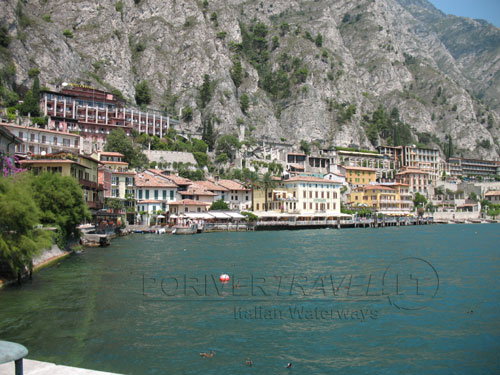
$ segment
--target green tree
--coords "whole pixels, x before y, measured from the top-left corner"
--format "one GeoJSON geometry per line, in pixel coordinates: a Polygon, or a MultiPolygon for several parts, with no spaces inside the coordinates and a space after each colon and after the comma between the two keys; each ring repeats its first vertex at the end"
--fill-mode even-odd
{"type": "Polygon", "coordinates": [[[287,22],[283,22],[280,26],[280,35],[283,36],[287,33],[289,32],[290,28],[288,23],[287,22]]]}
{"type": "Polygon", "coordinates": [[[140,168],[146,166],[148,163],[147,157],[134,145],[131,138],[127,136],[123,129],[116,129],[111,131],[107,138],[105,147],[105,151],[118,152],[122,153],[124,156],[123,161],[128,162],[131,168],[140,168]]]}
{"type": "Polygon", "coordinates": [[[414,197],[413,201],[416,208],[420,207],[424,207],[427,203],[427,199],[421,194],[417,192],[414,197]]]}
{"type": "Polygon", "coordinates": [[[0,212],[3,212],[0,216],[0,263],[4,263],[8,265],[13,274],[18,276],[18,283],[21,279],[21,274],[27,266],[31,271],[33,258],[41,249],[50,247],[52,243],[52,236],[49,232],[36,228],[36,224],[40,224],[40,210],[33,198],[33,192],[30,181],[30,176],[23,174],[15,177],[0,177],[0,212]]]}
{"type": "Polygon", "coordinates": [[[79,233],[76,227],[81,224],[84,220],[91,218],[90,212],[85,202],[82,189],[78,182],[73,177],[67,176],[63,176],[57,173],[44,173],[32,179],[33,197],[41,211],[40,219],[43,224],[56,225],[60,228],[63,239],[66,240],[72,235],[76,237],[79,233]]]}
{"type": "Polygon", "coordinates": [[[271,174],[272,173],[266,172],[262,177],[261,183],[264,190],[265,196],[265,211],[269,210],[268,209],[268,191],[274,189],[276,186],[276,182],[273,178],[271,174]]]}
{"type": "Polygon", "coordinates": [[[7,27],[4,25],[0,25],[0,46],[7,48],[8,48],[11,41],[11,39],[9,35],[7,27]]]}
{"type": "Polygon", "coordinates": [[[280,45],[278,36],[274,36],[272,39],[272,49],[273,51],[279,47],[280,45]]]}
{"type": "Polygon", "coordinates": [[[234,60],[233,66],[230,71],[231,77],[237,89],[238,89],[242,82],[243,76],[243,71],[241,61],[237,56],[234,60]]]}
{"type": "Polygon", "coordinates": [[[216,157],[215,162],[218,164],[222,164],[226,163],[229,159],[228,155],[225,153],[221,153],[216,157]]]}
{"type": "Polygon", "coordinates": [[[150,104],[151,102],[152,97],[151,90],[147,82],[147,81],[144,80],[136,85],[135,88],[135,98],[137,105],[141,106],[150,104]]]}
{"type": "Polygon", "coordinates": [[[311,150],[310,144],[306,141],[305,140],[301,140],[300,144],[300,148],[305,154],[309,154],[311,150]]]}
{"type": "Polygon", "coordinates": [[[206,153],[208,148],[208,147],[207,143],[203,140],[202,140],[194,138],[191,141],[193,147],[193,152],[206,153]]]}
{"type": "Polygon", "coordinates": [[[242,146],[236,136],[228,134],[218,137],[216,144],[216,150],[217,154],[224,153],[229,156],[232,161],[234,157],[235,152],[242,146]]]}
{"type": "Polygon", "coordinates": [[[318,33],[315,39],[315,43],[317,47],[322,47],[323,39],[322,35],[319,33],[318,33]]]}
{"type": "Polygon", "coordinates": [[[210,101],[212,96],[210,76],[207,74],[204,75],[204,80],[200,90],[201,108],[205,108],[206,106],[210,101]]]}
{"type": "Polygon", "coordinates": [[[251,211],[254,211],[254,191],[256,186],[258,186],[260,179],[259,175],[254,171],[250,171],[249,169],[245,168],[244,168],[242,173],[245,180],[245,184],[251,189],[251,211]]]}
{"type": "Polygon", "coordinates": [[[244,114],[247,114],[247,111],[249,107],[250,102],[249,98],[247,94],[242,94],[240,98],[240,105],[241,109],[244,114]]]}
{"type": "Polygon", "coordinates": [[[183,109],[182,114],[182,119],[187,122],[191,122],[193,118],[193,109],[189,106],[187,106],[183,109]]]}
{"type": "Polygon", "coordinates": [[[215,136],[213,128],[213,119],[210,117],[203,122],[203,126],[202,139],[207,145],[209,151],[213,151],[213,150],[215,143],[215,136]]]}
{"type": "Polygon", "coordinates": [[[206,153],[198,152],[193,152],[193,155],[198,164],[199,167],[203,167],[208,165],[208,156],[206,153]]]}
{"type": "Polygon", "coordinates": [[[209,210],[229,210],[229,208],[228,204],[221,199],[220,200],[214,201],[210,207],[209,210]]]}

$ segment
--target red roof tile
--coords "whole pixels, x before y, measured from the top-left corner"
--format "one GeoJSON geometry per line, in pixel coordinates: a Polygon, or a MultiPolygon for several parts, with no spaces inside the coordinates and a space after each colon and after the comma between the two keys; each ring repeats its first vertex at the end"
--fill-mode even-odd
{"type": "Polygon", "coordinates": [[[238,182],[233,180],[222,179],[217,182],[219,185],[224,187],[229,190],[233,190],[250,191],[244,185],[238,182]]]}
{"type": "Polygon", "coordinates": [[[210,206],[211,204],[211,203],[199,201],[188,199],[184,199],[179,201],[170,202],[169,205],[174,206],[179,205],[198,206],[210,206]]]}

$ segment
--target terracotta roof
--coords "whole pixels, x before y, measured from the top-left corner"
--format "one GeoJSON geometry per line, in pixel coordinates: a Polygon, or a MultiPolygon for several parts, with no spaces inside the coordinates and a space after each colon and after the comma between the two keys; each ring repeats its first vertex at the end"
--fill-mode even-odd
{"type": "Polygon", "coordinates": [[[490,191],[486,193],[485,192],[485,196],[495,196],[500,195],[500,191],[490,191]]]}
{"type": "Polygon", "coordinates": [[[104,164],[119,165],[127,165],[128,167],[128,163],[127,162],[111,161],[102,161],[100,162],[104,164]]]}
{"type": "Polygon", "coordinates": [[[292,163],[291,162],[290,167],[292,167],[296,169],[304,170],[304,167],[301,165],[296,163],[292,163]]]}
{"type": "MultiPolygon", "coordinates": [[[[169,179],[178,185],[189,185],[193,183],[191,180],[179,176],[171,175],[167,175],[169,176],[164,176],[169,179]]],[[[157,174],[159,173],[155,172],[153,173],[157,173],[157,174]]]]}
{"type": "Polygon", "coordinates": [[[206,180],[204,181],[195,181],[192,186],[198,186],[203,189],[211,191],[227,191],[228,189],[223,186],[218,185],[213,182],[206,180]]]}
{"type": "Polygon", "coordinates": [[[387,186],[377,185],[368,185],[361,188],[359,189],[362,190],[385,190],[394,191],[396,190],[392,188],[387,186]]]}
{"type": "Polygon", "coordinates": [[[212,204],[210,203],[199,201],[188,199],[184,199],[179,201],[170,202],[169,205],[174,206],[179,205],[198,206],[202,205],[206,206],[210,206],[212,204]]]}
{"type": "Polygon", "coordinates": [[[142,203],[147,204],[154,203],[158,204],[162,202],[161,201],[155,200],[140,200],[142,201],[137,201],[138,204],[144,204],[142,203]]]}
{"type": "Polygon", "coordinates": [[[20,138],[11,133],[7,128],[1,127],[0,128],[0,134],[3,134],[5,138],[10,138],[17,144],[22,144],[23,142],[24,141],[20,138]]]}
{"type": "Polygon", "coordinates": [[[236,181],[232,180],[230,180],[222,179],[218,181],[218,184],[224,187],[229,190],[235,190],[250,191],[244,185],[236,181]]]}
{"type": "Polygon", "coordinates": [[[79,163],[76,161],[68,159],[37,159],[35,160],[21,160],[20,163],[24,165],[35,164],[75,164],[87,169],[90,169],[84,165],[79,163]]]}
{"type": "Polygon", "coordinates": [[[124,157],[124,154],[117,152],[101,152],[100,155],[103,156],[113,156],[124,157]]]}
{"type": "Polygon", "coordinates": [[[66,136],[79,137],[79,135],[61,131],[51,130],[40,128],[22,126],[11,124],[5,123],[1,123],[0,126],[10,127],[18,129],[22,129],[28,131],[32,130],[33,131],[38,131],[50,133],[59,134],[63,136],[66,136]]]}
{"type": "Polygon", "coordinates": [[[188,191],[179,191],[178,193],[181,195],[190,195],[209,196],[215,196],[218,194],[202,189],[191,189],[191,186],[189,190],[188,188],[188,191]]]}
{"type": "Polygon", "coordinates": [[[302,181],[308,182],[327,183],[332,184],[336,183],[322,178],[310,176],[295,176],[288,179],[282,181],[284,182],[291,181],[302,181]]]}
{"type": "Polygon", "coordinates": [[[157,176],[153,176],[141,173],[136,175],[135,185],[138,187],[153,187],[174,188],[179,187],[168,179],[157,176]]]}
{"type": "Polygon", "coordinates": [[[358,170],[371,171],[375,172],[375,169],[373,168],[364,167],[352,166],[342,166],[347,170],[358,170]]]}

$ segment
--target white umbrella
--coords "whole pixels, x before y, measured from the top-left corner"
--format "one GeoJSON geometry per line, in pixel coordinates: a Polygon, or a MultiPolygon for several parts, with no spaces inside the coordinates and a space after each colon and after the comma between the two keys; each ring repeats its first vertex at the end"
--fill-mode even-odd
{"type": "Polygon", "coordinates": [[[174,214],[170,215],[170,218],[178,218],[178,216],[174,214]]]}
{"type": "Polygon", "coordinates": [[[160,219],[165,218],[165,216],[163,215],[157,215],[157,218],[160,219]]]}

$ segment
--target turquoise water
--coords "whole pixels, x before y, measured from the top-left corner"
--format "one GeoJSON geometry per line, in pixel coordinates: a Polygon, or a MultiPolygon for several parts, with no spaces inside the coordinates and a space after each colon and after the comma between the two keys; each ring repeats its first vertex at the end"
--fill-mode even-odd
{"type": "Polygon", "coordinates": [[[405,374],[500,374],[500,285],[498,281],[500,266],[500,225],[442,225],[393,228],[200,234],[195,236],[135,235],[114,240],[109,248],[90,249],[62,260],[59,265],[38,272],[31,283],[6,288],[0,292],[0,338],[25,344],[30,352],[28,358],[68,365],[127,374],[405,374]],[[217,279],[222,272],[231,275],[231,282],[223,286],[217,279]],[[202,359],[199,352],[216,351],[214,358],[202,359]],[[253,359],[253,368],[245,365],[246,357],[253,359]],[[283,367],[289,362],[293,363],[291,370],[283,367]]]}

